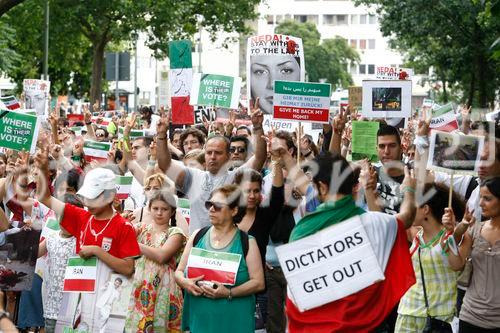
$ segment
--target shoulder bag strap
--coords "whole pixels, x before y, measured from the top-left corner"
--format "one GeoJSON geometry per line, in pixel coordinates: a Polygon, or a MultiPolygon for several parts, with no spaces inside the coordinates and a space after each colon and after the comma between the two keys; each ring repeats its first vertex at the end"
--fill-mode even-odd
{"type": "Polygon", "coordinates": [[[420,270],[422,281],[424,296],[425,303],[427,312],[427,315],[430,316],[429,311],[429,306],[427,294],[426,289],[424,274],[423,267],[421,261],[421,250],[420,245],[418,249],[418,254],[420,270]]]}

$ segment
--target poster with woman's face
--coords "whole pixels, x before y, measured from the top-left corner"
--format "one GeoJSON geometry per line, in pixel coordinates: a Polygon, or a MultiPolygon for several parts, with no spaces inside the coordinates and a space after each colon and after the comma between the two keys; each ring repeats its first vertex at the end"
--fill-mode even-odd
{"type": "Polygon", "coordinates": [[[34,109],[37,116],[48,116],[49,105],[50,85],[50,81],[31,79],[26,79],[23,81],[24,103],[24,109],[34,109]]]}
{"type": "Polygon", "coordinates": [[[257,97],[259,98],[259,105],[264,114],[273,114],[273,109],[274,81],[278,80],[289,81],[304,81],[305,77],[304,55],[303,50],[302,40],[296,37],[276,34],[270,34],[268,35],[259,35],[248,38],[247,47],[247,95],[250,102],[254,103],[257,97]]]}

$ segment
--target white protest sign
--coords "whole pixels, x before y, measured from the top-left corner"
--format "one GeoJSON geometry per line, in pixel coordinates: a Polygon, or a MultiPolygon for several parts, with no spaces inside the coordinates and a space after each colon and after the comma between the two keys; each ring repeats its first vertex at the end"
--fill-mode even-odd
{"type": "Polygon", "coordinates": [[[402,68],[390,66],[377,66],[376,69],[376,79],[385,80],[410,80],[413,75],[413,69],[407,68],[402,68]]]}
{"type": "Polygon", "coordinates": [[[301,312],[318,307],[353,294],[381,280],[385,279],[384,275],[359,216],[355,216],[347,220],[329,227],[308,237],[277,247],[276,251],[294,302],[301,312]]]}
{"type": "Polygon", "coordinates": [[[25,79],[23,82],[24,104],[25,109],[35,109],[37,116],[42,116],[47,117],[49,112],[50,81],[31,79],[25,79]]]}
{"type": "Polygon", "coordinates": [[[485,114],[485,116],[487,121],[495,121],[499,119],[500,119],[500,110],[496,111],[495,111],[485,114]]]}
{"type": "Polygon", "coordinates": [[[437,109],[433,108],[432,113],[432,118],[429,127],[432,129],[446,132],[450,132],[458,129],[458,125],[457,116],[453,109],[452,105],[453,104],[449,103],[437,109]]]}

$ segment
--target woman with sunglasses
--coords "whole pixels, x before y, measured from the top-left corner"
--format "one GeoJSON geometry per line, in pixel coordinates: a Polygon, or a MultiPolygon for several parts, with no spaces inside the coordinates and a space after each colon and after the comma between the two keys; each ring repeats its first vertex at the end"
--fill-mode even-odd
{"type": "Polygon", "coordinates": [[[214,190],[206,204],[209,214],[211,225],[207,230],[201,229],[195,232],[188,241],[175,275],[177,283],[186,291],[185,295],[183,312],[182,329],[197,333],[212,332],[245,332],[249,333],[255,331],[255,299],[254,295],[264,289],[264,278],[261,260],[256,240],[251,236],[246,236],[237,226],[241,219],[241,213],[238,206],[240,199],[240,191],[236,185],[225,185],[214,190]],[[219,256],[226,256],[230,254],[237,254],[241,256],[236,273],[234,285],[220,283],[206,279],[205,275],[213,274],[213,269],[207,269],[205,274],[188,278],[188,258],[194,255],[190,252],[194,247],[212,252],[217,252],[219,256]],[[196,233],[206,231],[199,240],[196,233]],[[245,238],[248,242],[248,248],[245,256],[245,238]]]}

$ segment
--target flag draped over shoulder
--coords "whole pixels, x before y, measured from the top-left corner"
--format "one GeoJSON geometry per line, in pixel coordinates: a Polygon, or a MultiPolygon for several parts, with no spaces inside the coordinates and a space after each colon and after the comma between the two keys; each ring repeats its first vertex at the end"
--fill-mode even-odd
{"type": "MultiPolygon", "coordinates": [[[[371,332],[381,324],[390,313],[405,293],[415,282],[415,277],[409,252],[406,234],[403,223],[398,220],[397,233],[384,274],[385,280],[374,284],[356,293],[338,300],[304,312],[300,312],[291,299],[287,297],[286,310],[289,321],[289,332],[294,333],[357,332],[371,332]]],[[[315,212],[305,217],[296,225],[290,237],[290,242],[306,237],[332,225],[341,222],[354,216],[364,214],[364,210],[356,206],[352,196],[347,196],[335,202],[328,202],[320,205],[315,212]]]]}

